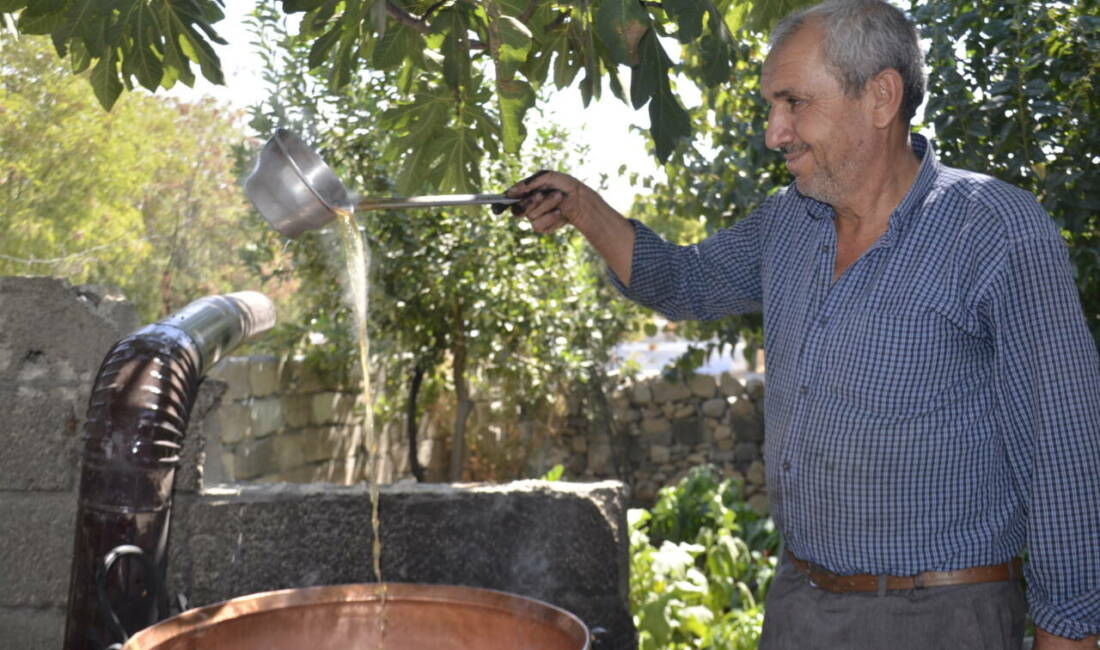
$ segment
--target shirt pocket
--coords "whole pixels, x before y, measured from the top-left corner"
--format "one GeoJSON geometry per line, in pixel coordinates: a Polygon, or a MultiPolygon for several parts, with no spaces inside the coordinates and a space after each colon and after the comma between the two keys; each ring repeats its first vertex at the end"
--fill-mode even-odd
{"type": "Polygon", "coordinates": [[[824,376],[824,389],[846,407],[871,415],[886,418],[905,418],[929,412],[973,390],[978,377],[984,374],[985,347],[981,339],[963,327],[951,310],[942,306],[915,303],[899,308],[857,310],[831,332],[824,376]]]}

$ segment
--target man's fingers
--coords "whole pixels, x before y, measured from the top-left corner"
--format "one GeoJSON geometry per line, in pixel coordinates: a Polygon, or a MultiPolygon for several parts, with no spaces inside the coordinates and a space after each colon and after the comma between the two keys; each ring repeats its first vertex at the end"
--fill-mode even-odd
{"type": "Polygon", "coordinates": [[[549,173],[549,170],[542,169],[538,171],[534,174],[520,181],[520,183],[527,184],[539,177],[549,173]]]}
{"type": "Polygon", "coordinates": [[[526,216],[530,219],[535,219],[551,211],[558,210],[563,200],[564,195],[561,191],[554,190],[544,192],[540,192],[531,197],[531,202],[525,211],[526,216]]]}
{"type": "Polygon", "coordinates": [[[533,229],[537,232],[544,234],[552,233],[567,223],[559,210],[557,208],[529,220],[533,229]]]}
{"type": "Polygon", "coordinates": [[[514,198],[522,198],[536,191],[547,191],[561,188],[554,186],[566,183],[571,179],[565,175],[551,172],[548,170],[540,170],[540,171],[518,182],[505,191],[505,195],[514,198]]]}

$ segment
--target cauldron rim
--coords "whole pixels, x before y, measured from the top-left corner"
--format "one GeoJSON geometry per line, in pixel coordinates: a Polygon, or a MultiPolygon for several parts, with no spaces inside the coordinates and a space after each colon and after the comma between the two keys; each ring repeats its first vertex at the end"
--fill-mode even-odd
{"type": "MultiPolygon", "coordinates": [[[[191,609],[136,632],[121,650],[144,650],[155,648],[179,636],[217,625],[222,622],[280,610],[329,604],[376,601],[382,588],[379,583],[347,583],[275,590],[254,593],[191,609]]],[[[539,599],[494,589],[459,585],[386,582],[386,599],[408,602],[443,603],[499,610],[554,625],[565,633],[575,637],[581,650],[590,648],[590,635],[587,627],[574,613],[539,599]]]]}

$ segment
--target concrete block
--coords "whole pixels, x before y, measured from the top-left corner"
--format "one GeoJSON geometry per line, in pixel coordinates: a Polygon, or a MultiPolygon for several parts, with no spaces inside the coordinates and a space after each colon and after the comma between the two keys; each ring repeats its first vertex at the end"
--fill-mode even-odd
{"type": "Polygon", "coordinates": [[[91,309],[94,313],[110,323],[123,337],[137,330],[141,325],[136,308],[125,296],[120,288],[108,285],[92,284],[77,285],[73,289],[83,303],[91,309]]]}
{"type": "Polygon", "coordinates": [[[276,394],[279,389],[279,361],[277,357],[268,355],[257,355],[249,358],[249,373],[248,377],[252,397],[265,397],[276,394]]]}
{"type": "Polygon", "coordinates": [[[0,647],[24,650],[56,650],[63,646],[66,621],[65,608],[55,608],[42,609],[30,608],[0,609],[0,647]]]}
{"type": "Polygon", "coordinates": [[[37,375],[52,385],[60,381],[82,385],[90,382],[110,347],[126,333],[97,313],[94,305],[64,280],[45,277],[0,277],[0,376],[5,382],[13,381],[20,372],[33,371],[27,364],[40,366],[46,371],[37,375]]]}
{"type": "Polygon", "coordinates": [[[282,429],[283,425],[281,402],[278,397],[268,397],[266,398],[256,398],[251,401],[252,434],[253,438],[262,438],[276,433],[282,429]]]}
{"type": "Polygon", "coordinates": [[[313,427],[303,432],[300,437],[302,444],[303,461],[307,463],[312,463],[345,457],[351,451],[357,439],[353,432],[337,426],[313,427]]]}
{"type": "Polygon", "coordinates": [[[337,413],[337,404],[341,394],[334,392],[324,392],[312,395],[311,402],[311,416],[310,420],[312,424],[317,425],[331,424],[338,422],[337,413]]]}
{"type": "Polygon", "coordinates": [[[79,455],[83,447],[81,439],[87,404],[87,394],[62,386],[38,386],[21,384],[0,380],[0,410],[4,415],[0,420],[0,444],[4,445],[0,457],[0,490],[41,490],[64,491],[75,488],[79,475],[79,455]]]}
{"type": "Polygon", "coordinates": [[[235,449],[235,473],[237,480],[246,480],[258,477],[276,470],[277,466],[274,438],[270,437],[259,440],[243,442],[235,449]]]}
{"type": "Polygon", "coordinates": [[[648,384],[639,382],[634,386],[632,391],[631,400],[634,404],[647,405],[651,403],[653,399],[652,390],[648,384]]]}
{"type": "Polygon", "coordinates": [[[286,360],[279,369],[279,392],[284,393],[298,392],[303,393],[315,393],[331,388],[335,378],[325,378],[311,365],[301,360],[286,360]]]}
{"type": "Polygon", "coordinates": [[[66,607],[69,576],[72,560],[77,500],[75,492],[70,494],[62,493],[13,494],[9,493],[0,495],[0,558],[4,558],[4,589],[0,590],[0,607],[66,607]]]}
{"type": "Polygon", "coordinates": [[[223,444],[232,446],[247,438],[252,437],[252,413],[248,404],[244,402],[223,402],[216,411],[217,427],[223,444]]]}
{"type": "Polygon", "coordinates": [[[356,393],[342,392],[337,394],[334,404],[334,415],[335,421],[342,423],[347,423],[361,418],[356,411],[356,406],[362,402],[362,393],[356,393]]]}
{"type": "Polygon", "coordinates": [[[287,427],[293,429],[298,429],[307,427],[311,424],[312,410],[312,396],[298,393],[281,395],[282,413],[284,422],[287,427]]]}
{"type": "Polygon", "coordinates": [[[289,470],[299,466],[305,463],[305,455],[303,449],[303,436],[299,434],[287,434],[273,437],[276,468],[281,472],[289,470]]]}
{"type": "Polygon", "coordinates": [[[225,357],[207,371],[207,376],[226,383],[228,388],[225,397],[226,401],[238,401],[247,400],[253,393],[250,383],[250,364],[249,357],[225,357]]]}

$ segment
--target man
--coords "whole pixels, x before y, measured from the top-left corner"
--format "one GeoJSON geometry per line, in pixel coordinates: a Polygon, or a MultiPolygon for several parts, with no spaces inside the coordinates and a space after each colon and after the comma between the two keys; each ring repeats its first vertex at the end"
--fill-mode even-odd
{"type": "Polygon", "coordinates": [[[580,230],[603,257],[624,294],[675,319],[708,319],[762,308],[768,361],[766,459],[771,510],[788,549],[769,591],[761,648],[1020,648],[1026,608],[1014,557],[1027,547],[1027,603],[1036,626],[1036,649],[1095,647],[1100,625],[1100,361],[1083,319],[1066,251],[1057,229],[1031,195],[988,177],[939,165],[929,142],[908,127],[925,89],[916,31],[902,12],[879,0],[832,0],[786,18],[776,29],[760,83],[770,107],[766,144],[782,153],[796,182],[767,199],[750,217],[692,247],[671,246],[641,224],[624,219],[590,189],[564,173],[540,173],[508,190],[536,230],[548,233],[568,223],[580,230]]]}

